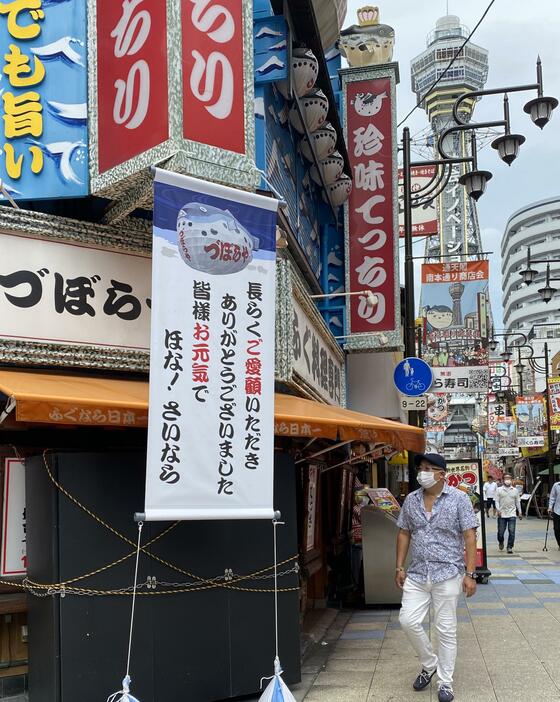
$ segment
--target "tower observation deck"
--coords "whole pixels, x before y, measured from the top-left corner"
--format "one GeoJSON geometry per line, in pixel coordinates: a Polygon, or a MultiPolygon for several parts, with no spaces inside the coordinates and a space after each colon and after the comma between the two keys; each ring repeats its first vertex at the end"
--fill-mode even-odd
{"type": "MultiPolygon", "coordinates": [[[[470,33],[468,28],[461,24],[459,17],[450,14],[438,19],[435,29],[427,36],[427,49],[411,61],[412,88],[429,117],[435,145],[443,131],[454,124],[452,109],[456,99],[468,91],[480,90],[484,87],[488,73],[488,50],[468,42],[451,67],[445,72],[447,66],[470,33]],[[443,75],[434,90],[429,88],[443,75]]],[[[450,256],[469,254],[475,256],[482,251],[476,205],[466,194],[463,187],[459,185],[458,180],[465,170],[465,166],[458,164],[453,167],[449,183],[438,199],[439,236],[429,237],[426,242],[425,256],[427,261],[438,261],[443,254],[448,261],[450,256]]],[[[449,136],[449,143],[444,144],[448,154],[457,157],[468,156],[468,137],[464,131],[449,136]]],[[[461,117],[466,121],[470,121],[476,102],[473,98],[462,103],[461,117]]]]}

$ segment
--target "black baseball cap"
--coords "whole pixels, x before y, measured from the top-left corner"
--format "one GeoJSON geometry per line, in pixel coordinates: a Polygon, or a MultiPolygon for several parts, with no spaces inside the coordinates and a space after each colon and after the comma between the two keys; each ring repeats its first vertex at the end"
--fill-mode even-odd
{"type": "Polygon", "coordinates": [[[430,453],[426,454],[416,454],[414,458],[414,465],[418,468],[422,460],[425,460],[431,464],[436,466],[443,470],[447,470],[446,460],[440,455],[435,453],[430,453]]]}

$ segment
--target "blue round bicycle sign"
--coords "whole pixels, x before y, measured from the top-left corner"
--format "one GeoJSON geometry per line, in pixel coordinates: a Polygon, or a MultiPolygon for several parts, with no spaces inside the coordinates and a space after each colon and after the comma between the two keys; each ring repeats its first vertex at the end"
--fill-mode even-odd
{"type": "Polygon", "coordinates": [[[415,357],[410,357],[402,360],[396,367],[394,371],[394,384],[398,391],[409,396],[418,396],[423,394],[429,390],[433,382],[433,376],[431,367],[423,360],[415,357]]]}

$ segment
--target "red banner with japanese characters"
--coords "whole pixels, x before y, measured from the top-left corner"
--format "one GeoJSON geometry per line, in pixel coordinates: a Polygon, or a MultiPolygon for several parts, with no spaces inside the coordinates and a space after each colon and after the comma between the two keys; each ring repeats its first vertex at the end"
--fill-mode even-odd
{"type": "Polygon", "coordinates": [[[153,0],[149,3],[108,0],[97,0],[97,64],[98,156],[99,172],[102,173],[166,141],[169,134],[167,35],[167,15],[166,0],[153,0]]]}
{"type": "Polygon", "coordinates": [[[243,3],[238,0],[221,0],[220,5],[208,4],[207,0],[192,0],[182,4],[183,62],[183,132],[185,138],[238,153],[245,154],[244,112],[245,102],[243,77],[244,71],[243,40],[243,3]]]}
{"type": "Polygon", "coordinates": [[[375,298],[365,294],[350,297],[350,330],[351,334],[395,331],[397,325],[398,259],[395,240],[398,235],[395,224],[394,197],[393,129],[391,83],[389,77],[348,82],[345,87],[347,142],[353,177],[353,187],[348,203],[348,274],[349,292],[371,291],[375,298]]]}

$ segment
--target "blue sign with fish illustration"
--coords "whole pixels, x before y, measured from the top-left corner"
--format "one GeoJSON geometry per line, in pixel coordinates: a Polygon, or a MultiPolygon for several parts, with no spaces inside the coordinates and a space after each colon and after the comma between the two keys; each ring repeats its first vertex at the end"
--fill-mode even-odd
{"type": "MultiPolygon", "coordinates": [[[[0,90],[1,97],[0,172],[3,187],[14,200],[47,199],[77,197],[88,195],[87,89],[86,3],[82,0],[14,0],[0,3],[0,44],[2,48],[0,90]]],[[[0,193],[0,199],[5,200],[5,193],[0,193]]]]}

